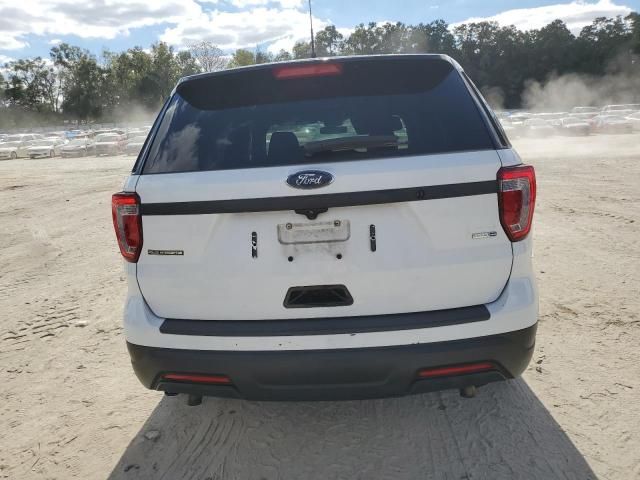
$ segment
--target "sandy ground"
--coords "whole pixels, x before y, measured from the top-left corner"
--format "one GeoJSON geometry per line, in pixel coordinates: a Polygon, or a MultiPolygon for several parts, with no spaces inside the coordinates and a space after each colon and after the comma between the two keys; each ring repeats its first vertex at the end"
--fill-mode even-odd
{"type": "Polygon", "coordinates": [[[0,163],[0,478],[23,479],[257,479],[502,479],[640,479],[640,364],[637,351],[640,340],[640,186],[640,135],[570,139],[524,140],[514,142],[525,160],[537,166],[539,190],[535,232],[535,264],[540,286],[541,310],[538,343],[533,361],[523,379],[484,387],[473,401],[461,399],[455,391],[396,399],[334,403],[260,403],[206,398],[201,407],[187,407],[183,398],[169,398],[143,389],[131,371],[120,320],[125,285],[110,218],[110,194],[118,189],[134,160],[122,157],[63,160],[17,160],[0,163]]]}

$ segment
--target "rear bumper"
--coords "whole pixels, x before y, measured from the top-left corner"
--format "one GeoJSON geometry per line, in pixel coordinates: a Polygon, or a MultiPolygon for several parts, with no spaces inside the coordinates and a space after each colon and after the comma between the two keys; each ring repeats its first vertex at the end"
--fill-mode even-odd
{"type": "Polygon", "coordinates": [[[469,339],[388,347],[340,349],[269,351],[220,351],[175,349],[151,347],[127,343],[134,371],[144,386],[151,389],[180,393],[241,398],[253,400],[339,400],[390,397],[483,384],[519,376],[526,368],[533,353],[537,323],[527,328],[511,332],[469,339]],[[419,379],[418,371],[425,368],[474,363],[491,361],[496,368],[486,372],[426,379],[419,379]],[[231,379],[232,385],[206,385],[164,381],[161,374],[170,372],[226,375],[231,379]]]}

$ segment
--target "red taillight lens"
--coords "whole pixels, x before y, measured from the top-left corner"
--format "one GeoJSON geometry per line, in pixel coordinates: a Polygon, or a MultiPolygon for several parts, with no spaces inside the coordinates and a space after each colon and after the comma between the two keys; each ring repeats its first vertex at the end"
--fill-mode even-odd
{"type": "Polygon", "coordinates": [[[531,228],[536,196],[536,181],[534,167],[527,165],[511,167],[503,167],[498,172],[498,196],[501,224],[506,234],[512,242],[520,241],[527,236],[531,228]]]}
{"type": "Polygon", "coordinates": [[[232,383],[230,378],[224,375],[189,374],[171,373],[161,375],[164,380],[177,381],[190,383],[211,384],[216,384],[229,385],[232,383]]]}
{"type": "Polygon", "coordinates": [[[489,362],[481,362],[479,363],[474,363],[470,364],[441,367],[423,369],[418,372],[418,376],[422,378],[432,378],[439,377],[460,375],[494,370],[495,368],[494,364],[489,362]]]}
{"type": "Polygon", "coordinates": [[[142,234],[142,222],[140,212],[140,200],[137,194],[121,192],[117,193],[112,196],[112,215],[114,227],[120,250],[122,255],[127,261],[135,263],[138,259],[142,248],[143,239],[142,234]]]}
{"type": "Polygon", "coordinates": [[[342,65],[338,63],[327,63],[323,64],[318,64],[294,66],[277,67],[273,69],[273,73],[276,79],[287,79],[338,75],[342,74],[342,65]]]}

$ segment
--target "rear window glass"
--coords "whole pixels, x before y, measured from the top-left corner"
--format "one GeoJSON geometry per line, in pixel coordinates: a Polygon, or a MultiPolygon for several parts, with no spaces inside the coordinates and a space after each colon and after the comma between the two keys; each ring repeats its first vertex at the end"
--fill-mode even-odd
{"type": "Polygon", "coordinates": [[[219,170],[331,162],[488,149],[494,148],[488,129],[462,79],[449,63],[439,59],[397,59],[345,61],[340,75],[306,78],[276,79],[271,68],[241,71],[194,79],[179,85],[165,112],[143,168],[143,173],[162,173],[219,170]]]}

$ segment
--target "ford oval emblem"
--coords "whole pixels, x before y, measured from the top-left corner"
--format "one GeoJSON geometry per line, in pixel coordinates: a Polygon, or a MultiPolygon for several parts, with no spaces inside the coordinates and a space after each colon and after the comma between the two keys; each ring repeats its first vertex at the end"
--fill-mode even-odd
{"type": "Polygon", "coordinates": [[[286,183],[292,187],[302,189],[314,189],[323,187],[332,183],[334,179],[333,175],[325,171],[317,170],[303,170],[287,176],[286,183]]]}

